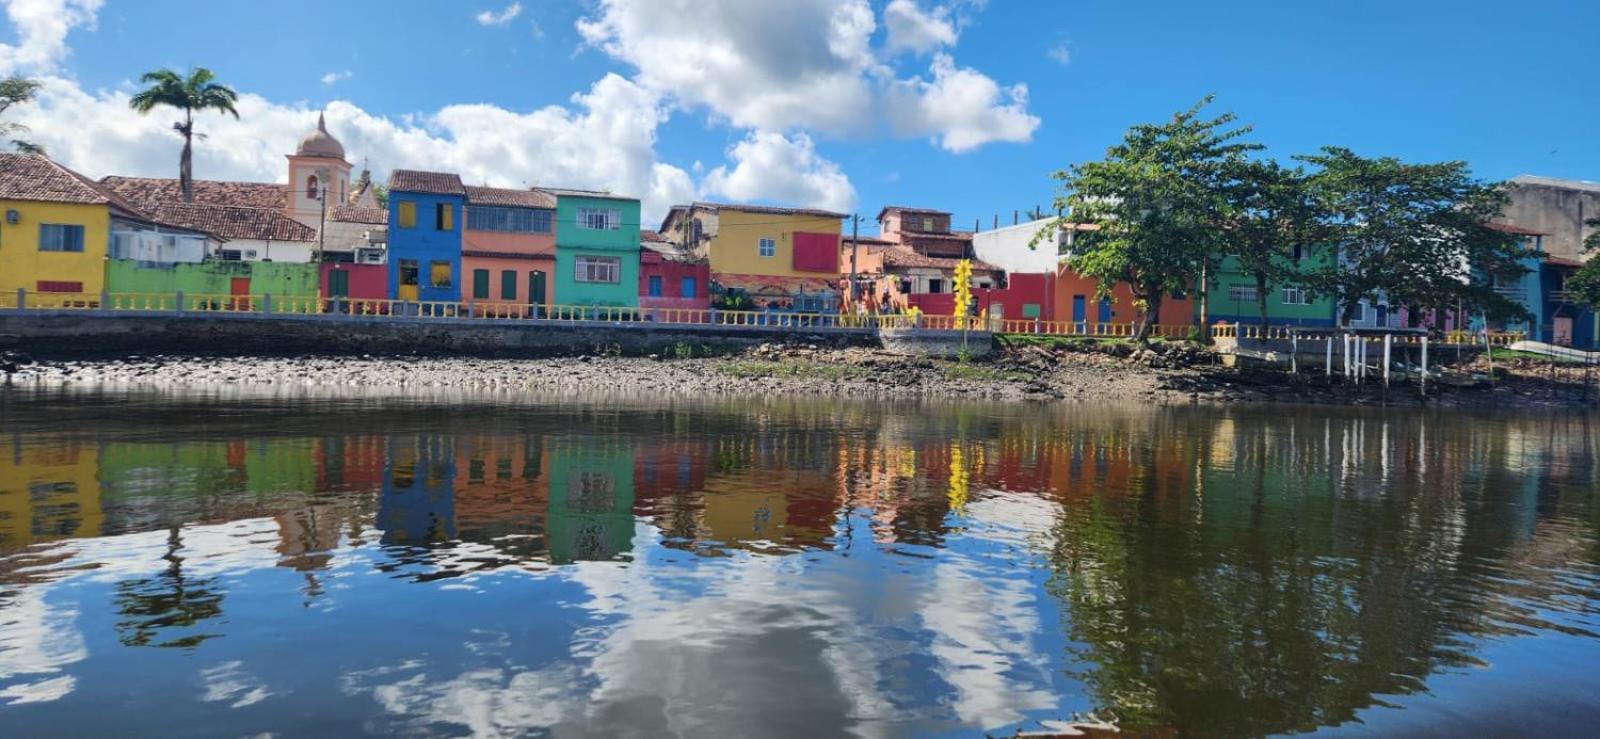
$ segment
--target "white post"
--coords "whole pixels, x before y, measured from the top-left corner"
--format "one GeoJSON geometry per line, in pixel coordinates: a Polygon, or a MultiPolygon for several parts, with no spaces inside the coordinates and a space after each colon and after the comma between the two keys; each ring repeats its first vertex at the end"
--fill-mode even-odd
{"type": "Polygon", "coordinates": [[[1298,375],[1298,334],[1296,333],[1291,338],[1291,372],[1298,375]]]}
{"type": "Polygon", "coordinates": [[[268,314],[272,314],[272,297],[270,293],[263,294],[260,312],[268,314]]]}
{"type": "Polygon", "coordinates": [[[1429,339],[1425,334],[1422,338],[1420,359],[1421,371],[1421,380],[1420,378],[1422,396],[1426,396],[1426,386],[1428,367],[1428,359],[1429,339]]]}
{"type": "Polygon", "coordinates": [[[1326,343],[1325,372],[1326,376],[1331,377],[1333,369],[1332,365],[1334,342],[1331,332],[1326,343]]]}
{"type": "Polygon", "coordinates": [[[1383,348],[1383,381],[1386,388],[1389,386],[1391,376],[1392,334],[1385,334],[1383,348]]]}

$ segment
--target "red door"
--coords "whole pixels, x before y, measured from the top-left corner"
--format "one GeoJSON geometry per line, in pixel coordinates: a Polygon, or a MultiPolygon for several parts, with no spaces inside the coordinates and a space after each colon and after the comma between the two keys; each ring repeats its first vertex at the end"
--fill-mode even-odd
{"type": "Polygon", "coordinates": [[[250,277],[233,277],[230,284],[230,293],[232,297],[232,309],[238,311],[251,310],[250,291],[250,277]]]}

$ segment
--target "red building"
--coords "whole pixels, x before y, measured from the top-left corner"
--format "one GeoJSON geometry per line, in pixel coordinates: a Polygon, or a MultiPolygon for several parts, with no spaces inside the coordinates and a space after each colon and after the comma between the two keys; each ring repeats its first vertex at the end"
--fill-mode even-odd
{"type": "MultiPolygon", "coordinates": [[[[677,245],[662,238],[657,232],[641,231],[640,265],[638,291],[640,308],[645,309],[708,309],[710,302],[709,294],[710,270],[708,261],[694,258],[677,245]]],[[[674,320],[681,320],[687,317],[679,316],[674,320]]]]}

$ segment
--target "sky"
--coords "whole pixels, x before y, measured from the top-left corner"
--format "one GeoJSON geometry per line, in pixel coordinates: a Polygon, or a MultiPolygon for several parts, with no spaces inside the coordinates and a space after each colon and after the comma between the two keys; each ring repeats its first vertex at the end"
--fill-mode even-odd
{"type": "Polygon", "coordinates": [[[7,112],[58,160],[88,175],[176,176],[179,147],[170,110],[139,116],[125,104],[141,73],[155,68],[205,66],[241,94],[239,121],[208,113],[197,123],[196,177],[282,182],[287,155],[323,111],[351,161],[382,179],[396,167],[458,172],[470,184],[601,188],[643,199],[646,224],[658,221],[669,205],[697,199],[830,208],[865,216],[864,234],[881,206],[903,205],[952,211],[957,228],[1009,223],[1013,212],[1051,204],[1054,170],[1101,157],[1131,124],[1162,119],[1214,93],[1213,111],[1237,113],[1272,156],[1285,158],[1331,144],[1414,161],[1464,160],[1485,180],[1529,174],[1600,181],[1600,53],[1594,46],[1600,3],[1593,0],[1233,0],[1219,4],[1180,0],[784,0],[345,0],[198,3],[186,0],[1,0],[0,74],[24,74],[45,82],[37,103],[7,112]]]}

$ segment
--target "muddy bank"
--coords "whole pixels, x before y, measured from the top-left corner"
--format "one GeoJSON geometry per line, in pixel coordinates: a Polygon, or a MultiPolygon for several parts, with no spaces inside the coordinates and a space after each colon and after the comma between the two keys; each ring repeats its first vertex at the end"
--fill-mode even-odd
{"type": "Polygon", "coordinates": [[[194,387],[228,385],[274,388],[315,387],[365,389],[451,388],[543,393],[628,392],[646,395],[772,395],[898,399],[916,398],[1171,403],[1310,403],[1348,405],[1440,406],[1517,409],[1594,407],[1600,392],[1584,390],[1582,370],[1501,366],[1494,387],[1462,388],[1434,386],[1425,399],[1412,384],[1383,389],[1378,382],[1355,387],[1313,372],[1296,376],[1274,370],[1240,370],[1223,367],[1212,354],[1180,343],[1143,350],[1122,345],[1089,344],[1051,347],[1005,344],[991,357],[966,363],[900,356],[876,350],[766,344],[740,354],[712,357],[630,357],[599,355],[548,359],[504,359],[409,356],[189,356],[155,355],[69,360],[38,360],[15,367],[14,384],[194,387]]]}

